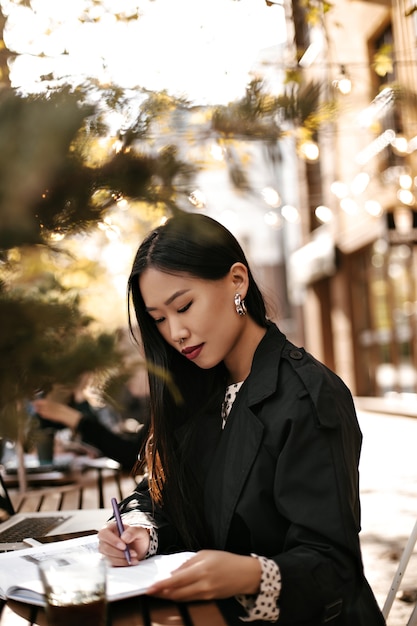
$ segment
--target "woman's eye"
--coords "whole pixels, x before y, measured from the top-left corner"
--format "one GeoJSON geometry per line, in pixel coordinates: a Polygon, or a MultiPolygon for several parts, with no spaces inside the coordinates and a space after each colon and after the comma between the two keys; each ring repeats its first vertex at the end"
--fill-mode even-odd
{"type": "Polygon", "coordinates": [[[155,324],[159,324],[163,322],[166,319],[163,317],[159,318],[152,318],[155,324]]]}
{"type": "Polygon", "coordinates": [[[183,313],[187,311],[190,307],[192,303],[192,301],[191,300],[188,304],[183,307],[179,309],[178,308],[178,313],[183,313]]]}

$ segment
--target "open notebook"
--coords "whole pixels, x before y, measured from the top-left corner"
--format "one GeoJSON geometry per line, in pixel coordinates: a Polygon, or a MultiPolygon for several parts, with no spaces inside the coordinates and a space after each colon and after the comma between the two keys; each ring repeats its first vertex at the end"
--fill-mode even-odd
{"type": "Polygon", "coordinates": [[[112,509],[97,509],[69,510],[57,512],[16,513],[11,499],[1,473],[0,474],[0,552],[4,552],[29,547],[22,541],[29,537],[35,539],[58,534],[64,534],[85,531],[98,531],[112,515],[112,509]]]}
{"type": "MultiPolygon", "coordinates": [[[[64,562],[71,562],[72,554],[77,550],[98,552],[98,538],[91,536],[69,540],[31,548],[13,553],[0,555],[0,598],[4,600],[11,599],[35,605],[43,606],[45,602],[42,586],[39,576],[37,565],[39,561],[52,558],[64,562]]],[[[127,567],[108,567],[106,593],[109,602],[144,594],[152,583],[169,577],[173,570],[177,568],[192,556],[193,552],[183,552],[164,555],[156,555],[145,560],[136,565],[127,567]]]]}

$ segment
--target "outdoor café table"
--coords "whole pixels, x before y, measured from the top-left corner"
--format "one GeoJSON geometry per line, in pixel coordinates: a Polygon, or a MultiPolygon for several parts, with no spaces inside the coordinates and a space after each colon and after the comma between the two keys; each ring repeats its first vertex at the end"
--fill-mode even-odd
{"type": "MultiPolygon", "coordinates": [[[[116,494],[121,500],[123,496],[120,482],[121,472],[121,467],[119,463],[106,457],[93,458],[71,454],[66,454],[67,464],[61,468],[58,463],[56,470],[52,467],[44,468],[40,466],[34,471],[26,471],[27,493],[20,493],[20,503],[18,510],[22,507],[27,495],[33,496],[36,490],[48,488],[61,488],[64,496],[66,486],[71,486],[79,490],[79,497],[78,508],[83,508],[83,492],[85,487],[94,484],[97,489],[99,508],[105,508],[104,487],[104,480],[111,477],[115,482],[116,494]]],[[[7,473],[5,470],[2,474],[6,486],[11,489],[18,489],[19,485],[17,473],[7,473]]],[[[37,510],[41,508],[43,500],[40,500],[37,510]]],[[[57,509],[61,509],[63,500],[57,509]]]]}
{"type": "MultiPolygon", "coordinates": [[[[156,599],[149,596],[140,596],[133,598],[109,603],[107,626],[228,626],[215,602],[176,603],[169,601],[156,599]]],[[[31,624],[36,624],[40,626],[46,626],[45,609],[14,601],[8,601],[7,606],[16,614],[31,624]]],[[[0,619],[0,626],[3,625],[0,619]]]]}

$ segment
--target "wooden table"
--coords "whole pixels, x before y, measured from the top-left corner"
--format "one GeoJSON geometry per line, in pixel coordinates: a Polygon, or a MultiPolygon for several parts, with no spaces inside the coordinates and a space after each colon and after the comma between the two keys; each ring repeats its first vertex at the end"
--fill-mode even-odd
{"type": "MultiPolygon", "coordinates": [[[[37,468],[36,472],[26,474],[27,482],[27,491],[22,493],[18,491],[15,495],[15,507],[17,512],[28,510],[26,506],[27,500],[37,498],[37,505],[29,504],[30,510],[41,511],[45,498],[53,489],[55,493],[59,493],[61,497],[56,509],[62,511],[65,495],[70,492],[76,490],[78,495],[78,501],[76,507],[72,506],[71,508],[83,508],[83,497],[85,488],[92,485],[96,485],[98,497],[98,508],[105,508],[104,489],[104,479],[111,478],[115,481],[116,493],[119,499],[123,498],[120,480],[122,471],[119,463],[106,457],[92,458],[85,456],[78,456],[74,455],[72,460],[66,469],[42,471],[42,467],[37,468]]],[[[19,486],[17,474],[3,472],[3,478],[7,488],[17,490],[19,486]]]]}
{"type": "MultiPolygon", "coordinates": [[[[107,626],[228,626],[215,602],[176,603],[157,599],[146,596],[137,597],[108,604],[108,617],[107,626]]],[[[41,626],[47,626],[44,609],[13,601],[9,601],[7,605],[13,612],[31,624],[37,624],[41,626]]],[[[2,626],[4,621],[0,620],[0,626],[2,626]]]]}

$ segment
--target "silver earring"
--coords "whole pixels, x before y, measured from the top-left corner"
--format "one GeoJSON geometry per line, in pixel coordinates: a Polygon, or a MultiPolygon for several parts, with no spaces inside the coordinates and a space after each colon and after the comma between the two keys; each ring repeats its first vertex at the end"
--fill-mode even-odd
{"type": "Polygon", "coordinates": [[[237,314],[240,316],[242,316],[246,315],[247,311],[246,305],[245,304],[244,299],[242,299],[239,293],[236,293],[234,297],[234,302],[237,314]]]}

